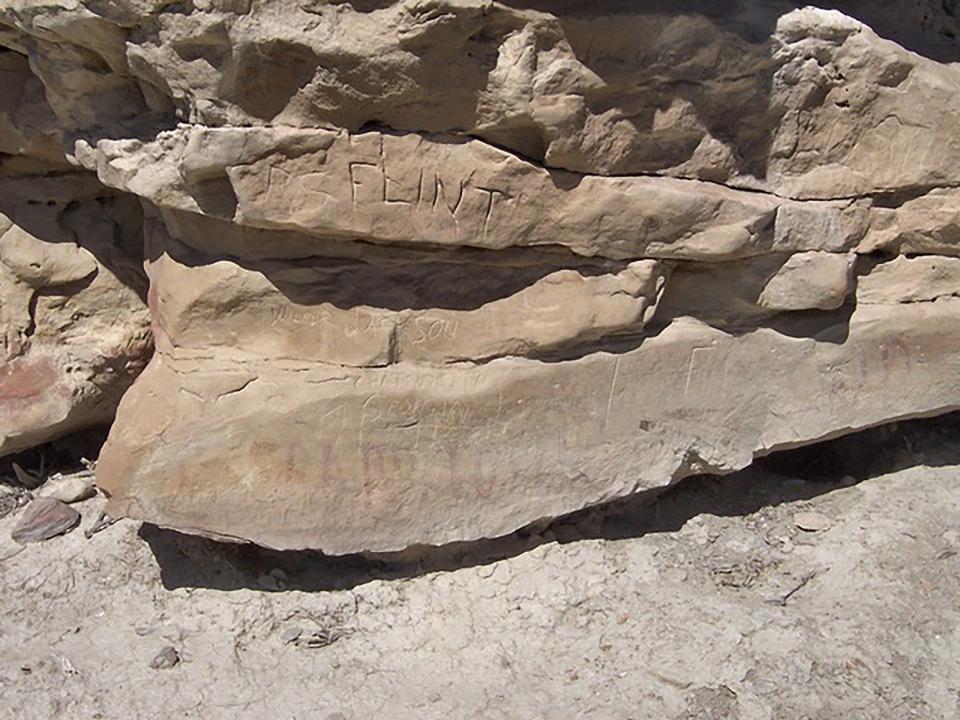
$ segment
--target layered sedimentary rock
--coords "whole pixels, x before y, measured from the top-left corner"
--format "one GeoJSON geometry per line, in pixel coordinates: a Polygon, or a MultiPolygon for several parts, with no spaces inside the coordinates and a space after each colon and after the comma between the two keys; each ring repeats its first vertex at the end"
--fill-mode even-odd
{"type": "Polygon", "coordinates": [[[486,0],[195,0],[79,1],[68,3],[0,2],[0,70],[9,66],[21,99],[0,106],[0,146],[9,172],[81,177],[95,189],[104,222],[135,227],[142,239],[156,356],[123,399],[98,468],[98,481],[112,496],[112,511],[190,531],[288,548],[314,547],[339,554],[477,539],[703,472],[729,473],[761,454],[893,420],[960,408],[960,284],[960,126],[955,113],[960,77],[955,2],[833,3],[816,9],[787,2],[493,2],[486,0]],[[33,107],[44,122],[25,126],[33,107]]]}

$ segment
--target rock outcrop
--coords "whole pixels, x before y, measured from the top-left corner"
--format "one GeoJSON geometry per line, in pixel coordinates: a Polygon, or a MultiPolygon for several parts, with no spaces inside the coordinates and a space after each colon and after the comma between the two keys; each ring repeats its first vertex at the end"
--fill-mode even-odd
{"type": "MultiPolygon", "coordinates": [[[[7,348],[23,345],[23,299],[40,288],[70,288],[71,303],[89,293],[74,334],[92,341],[74,355],[72,376],[86,374],[105,413],[146,353],[136,271],[120,274],[118,260],[143,252],[156,354],[122,401],[98,468],[98,483],[112,495],[112,511],[189,531],[288,548],[314,547],[337,554],[477,539],[703,472],[733,472],[762,454],[898,419],[960,408],[960,124],[955,111],[960,84],[959,8],[954,2],[834,3],[816,9],[787,2],[493,2],[489,0],[118,0],[59,3],[0,1],[0,81],[14,89],[0,104],[0,173],[16,186],[29,222],[11,216],[0,246],[7,348]],[[64,227],[75,230],[70,246],[57,240],[64,227]]],[[[65,429],[54,417],[87,413],[79,389],[54,410],[25,399],[37,419],[7,450],[65,429]]],[[[49,348],[69,347],[70,328],[51,320],[49,348]]]]}
{"type": "Polygon", "coordinates": [[[0,178],[0,417],[0,454],[19,451],[77,430],[111,421],[121,396],[150,359],[152,345],[149,315],[142,296],[146,286],[139,266],[142,214],[136,201],[109,191],[88,175],[60,174],[47,177],[0,178]]]}

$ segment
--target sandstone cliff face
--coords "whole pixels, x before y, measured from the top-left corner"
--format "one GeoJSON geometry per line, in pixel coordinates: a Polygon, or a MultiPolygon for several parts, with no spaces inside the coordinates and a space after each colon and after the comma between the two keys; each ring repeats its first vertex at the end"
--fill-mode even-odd
{"type": "Polygon", "coordinates": [[[148,313],[140,294],[146,289],[138,262],[142,212],[135,201],[108,191],[89,175],[67,173],[50,176],[0,178],[0,410],[0,454],[22,450],[75,430],[111,421],[120,398],[149,359],[152,345],[148,313]]]}
{"type": "Polygon", "coordinates": [[[240,538],[280,548],[315,547],[338,553],[475,539],[702,472],[732,472],[761,454],[901,418],[960,408],[960,113],[960,9],[955,2],[833,3],[816,9],[785,2],[493,2],[486,0],[192,0],[89,0],[55,3],[0,0],[0,176],[13,189],[0,209],[0,290],[7,351],[0,417],[13,417],[6,452],[107,415],[149,351],[138,275],[130,260],[143,255],[156,355],[122,401],[98,470],[114,511],[190,531],[240,538]],[[50,312],[31,320],[31,303],[50,312]]]}

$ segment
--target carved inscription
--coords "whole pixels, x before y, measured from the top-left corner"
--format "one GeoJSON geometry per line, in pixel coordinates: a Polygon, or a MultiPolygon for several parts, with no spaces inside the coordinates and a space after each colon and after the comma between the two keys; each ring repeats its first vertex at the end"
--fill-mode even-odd
{"type": "MultiPolygon", "coordinates": [[[[359,418],[345,428],[329,423],[331,433],[321,439],[324,470],[354,474],[370,490],[369,483],[388,483],[412,477],[433,477],[444,474],[447,482],[457,483],[470,482],[470,492],[482,496],[499,485],[497,446],[514,432],[511,410],[501,396],[487,406],[463,399],[431,400],[409,396],[388,398],[374,392],[359,405],[359,418]],[[338,448],[328,446],[340,442],[337,433],[348,433],[345,443],[338,448]],[[471,448],[464,447],[464,436],[468,431],[471,448]]],[[[556,468],[564,466],[568,447],[576,446],[577,428],[561,422],[552,436],[547,436],[526,454],[532,472],[555,476],[556,468]]],[[[522,401],[511,401],[514,411],[523,411],[522,401]]]]}
{"type": "Polygon", "coordinates": [[[413,331],[408,342],[415,345],[422,344],[429,341],[434,341],[442,339],[452,339],[456,337],[459,327],[459,321],[453,317],[448,317],[429,315],[420,315],[415,317],[405,325],[413,331]]]}
{"type": "Polygon", "coordinates": [[[390,331],[396,323],[395,315],[375,312],[365,308],[359,307],[348,310],[342,310],[327,306],[310,307],[286,305],[273,308],[270,314],[270,321],[272,325],[290,324],[315,328],[327,328],[340,332],[348,338],[390,331]]]}
{"type": "Polygon", "coordinates": [[[379,204],[404,207],[416,212],[430,213],[449,218],[457,231],[462,221],[471,220],[485,236],[496,221],[502,205],[511,197],[506,191],[477,184],[469,177],[457,177],[436,168],[421,167],[414,172],[406,171],[398,173],[391,169],[382,136],[378,140],[377,157],[347,162],[347,170],[351,201],[355,207],[379,204]]]}
{"type": "Polygon", "coordinates": [[[695,400],[700,403],[709,403],[722,396],[728,386],[728,367],[729,355],[721,349],[713,345],[701,347],[695,347],[691,349],[686,368],[686,375],[684,387],[684,398],[688,400],[695,400]]]}

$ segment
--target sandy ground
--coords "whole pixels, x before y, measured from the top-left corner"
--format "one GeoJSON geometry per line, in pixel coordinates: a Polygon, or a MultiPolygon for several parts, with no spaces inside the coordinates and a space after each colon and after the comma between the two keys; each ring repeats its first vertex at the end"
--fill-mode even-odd
{"type": "Polygon", "coordinates": [[[281,554],[243,546],[226,546],[123,520],[86,540],[82,530],[94,521],[102,500],[82,502],[83,526],[66,536],[22,548],[9,539],[16,512],[0,522],[0,718],[235,718],[321,720],[647,718],[717,719],[960,718],[960,581],[960,420],[950,418],[873,431],[817,448],[779,455],[735,476],[688,480],[653,502],[648,498],[612,505],[506,538],[385,558],[327,558],[311,553],[281,554]],[[181,660],[172,668],[154,669],[150,662],[169,645],[181,660]],[[805,511],[828,529],[804,532],[805,511]]]}

